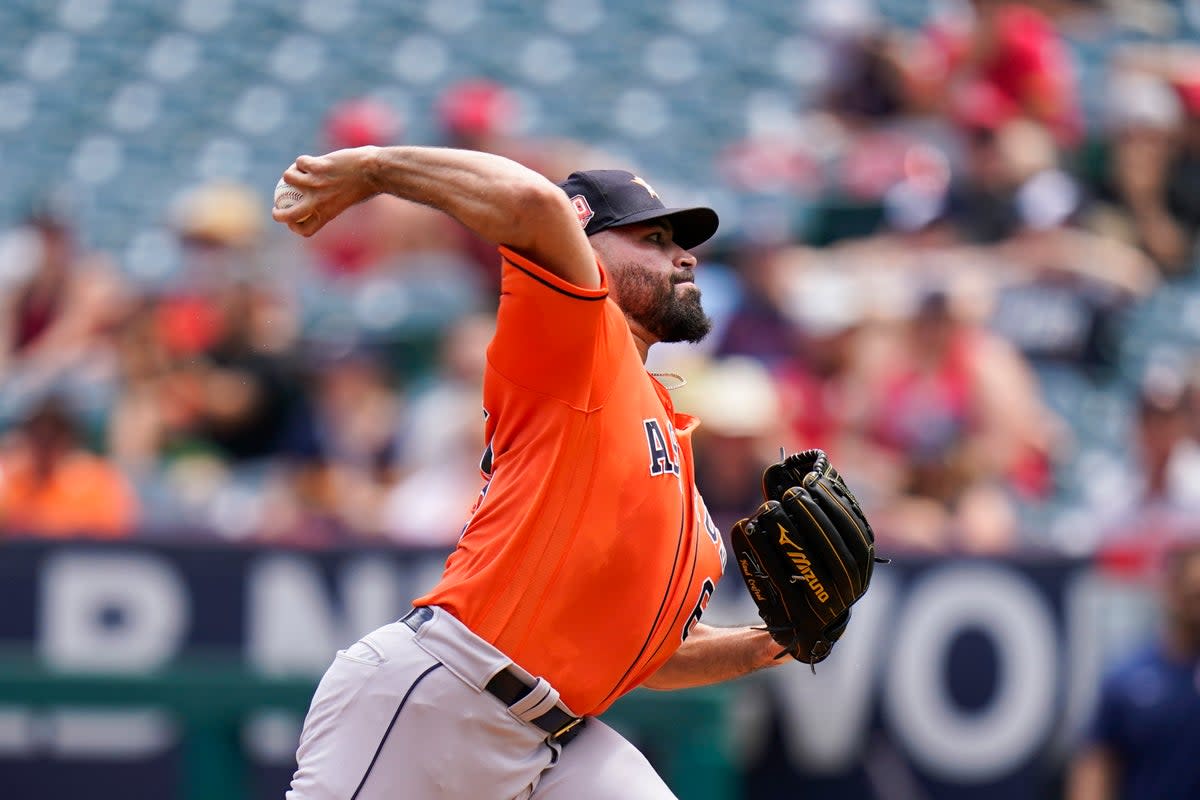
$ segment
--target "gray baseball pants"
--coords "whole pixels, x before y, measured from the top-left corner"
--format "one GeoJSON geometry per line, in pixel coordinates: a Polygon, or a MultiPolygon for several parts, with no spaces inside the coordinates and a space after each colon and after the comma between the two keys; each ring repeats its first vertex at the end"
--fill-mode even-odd
{"type": "Polygon", "coordinates": [[[641,753],[608,725],[590,717],[568,741],[557,741],[534,722],[566,712],[555,690],[544,679],[534,678],[448,613],[433,606],[421,619],[384,625],[337,655],[317,687],[304,723],[297,754],[298,767],[285,800],[643,800],[674,800],[674,796],[641,753]],[[484,688],[504,669],[534,688],[510,707],[484,688]]]}

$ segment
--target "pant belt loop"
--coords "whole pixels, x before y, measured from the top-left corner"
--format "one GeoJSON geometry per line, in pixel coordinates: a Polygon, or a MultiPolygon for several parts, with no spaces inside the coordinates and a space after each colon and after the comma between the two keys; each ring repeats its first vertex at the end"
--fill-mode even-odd
{"type": "MultiPolygon", "coordinates": [[[[586,718],[572,716],[558,704],[559,694],[545,679],[537,678],[535,686],[530,687],[509,668],[502,669],[484,688],[511,709],[526,700],[533,702],[512,713],[547,732],[547,742],[565,744],[577,735],[586,718]]],[[[400,620],[415,633],[435,615],[431,607],[416,607],[400,620]]]]}

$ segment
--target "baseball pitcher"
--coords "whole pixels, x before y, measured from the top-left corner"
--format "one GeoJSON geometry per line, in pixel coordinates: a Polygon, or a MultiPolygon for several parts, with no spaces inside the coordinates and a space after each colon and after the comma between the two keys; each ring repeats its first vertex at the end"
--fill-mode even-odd
{"type": "Polygon", "coordinates": [[[432,206],[499,246],[502,284],[495,337],[489,345],[482,400],[487,445],[481,459],[482,489],[439,583],[398,621],[374,631],[337,655],[315,692],[302,733],[289,800],[459,799],[650,800],[674,796],[637,749],[595,717],[636,686],[671,689],[728,680],[772,664],[785,653],[811,664],[825,657],[868,584],[874,552],[870,526],[823,454],[797,454],[768,472],[766,503],[737,527],[735,557],[767,626],[718,629],[699,622],[727,563],[723,543],[693,482],[692,435],[700,421],[675,409],[666,388],[643,368],[648,349],[655,342],[699,341],[710,329],[694,279],[697,260],[689,250],[713,236],[719,220],[711,208],[667,208],[649,183],[625,171],[574,172],[561,186],[499,155],[453,149],[400,146],[358,148],[298,158],[282,177],[299,195],[273,217],[305,237],[357,202],[382,191],[432,206]]]}

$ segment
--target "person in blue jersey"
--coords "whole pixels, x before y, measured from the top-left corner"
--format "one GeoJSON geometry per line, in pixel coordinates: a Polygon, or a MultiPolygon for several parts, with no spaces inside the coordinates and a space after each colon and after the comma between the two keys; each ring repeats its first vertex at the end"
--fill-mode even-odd
{"type": "Polygon", "coordinates": [[[1162,633],[1118,664],[1104,680],[1094,716],[1083,743],[1068,766],[1067,800],[1156,800],[1200,798],[1200,537],[1171,546],[1165,554],[1161,601],[1162,633]]]}

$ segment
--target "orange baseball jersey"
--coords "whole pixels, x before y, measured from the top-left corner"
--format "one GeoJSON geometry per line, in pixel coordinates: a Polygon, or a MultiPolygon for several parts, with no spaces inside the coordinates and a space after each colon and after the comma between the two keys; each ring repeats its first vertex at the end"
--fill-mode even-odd
{"type": "Polygon", "coordinates": [[[701,615],[725,568],[725,546],[694,485],[691,435],[699,421],[675,411],[666,389],[646,372],[621,309],[607,297],[607,275],[595,291],[576,287],[505,248],[497,331],[489,347],[483,394],[487,447],[481,466],[487,482],[439,584],[416,605],[439,604],[530,672],[548,679],[575,714],[597,714],[655,672],[677,649],[701,615]]]}

